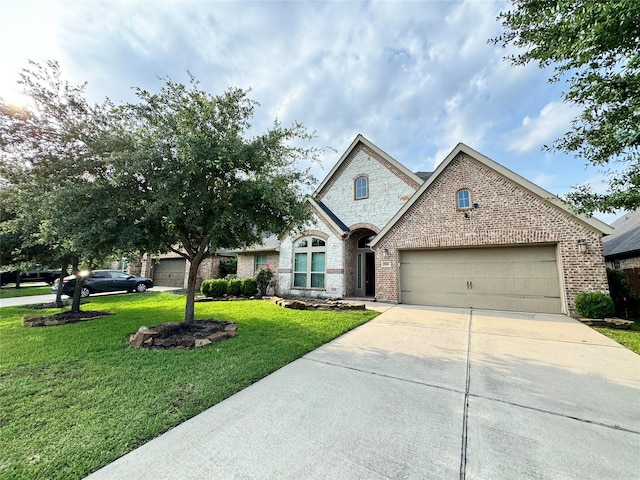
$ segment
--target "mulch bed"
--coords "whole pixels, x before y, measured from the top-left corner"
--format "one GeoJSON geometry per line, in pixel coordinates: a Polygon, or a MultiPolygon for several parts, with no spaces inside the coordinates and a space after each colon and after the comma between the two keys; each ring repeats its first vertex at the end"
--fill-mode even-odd
{"type": "Polygon", "coordinates": [[[68,311],[48,316],[40,315],[25,315],[23,318],[23,326],[32,327],[57,326],[66,324],[87,321],[110,316],[114,313],[105,311],[82,311],[75,313],[68,311]]]}
{"type": "Polygon", "coordinates": [[[226,321],[218,321],[211,319],[205,320],[197,320],[192,324],[187,324],[175,322],[170,322],[154,326],[149,328],[145,327],[141,327],[136,333],[130,336],[130,342],[132,346],[140,348],[191,348],[205,346],[217,341],[232,337],[236,335],[237,326],[234,322],[226,321]]]}

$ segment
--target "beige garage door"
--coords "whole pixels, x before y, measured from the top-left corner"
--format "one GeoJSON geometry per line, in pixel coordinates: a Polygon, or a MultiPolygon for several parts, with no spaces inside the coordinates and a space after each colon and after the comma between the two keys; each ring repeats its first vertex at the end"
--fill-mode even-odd
{"type": "Polygon", "coordinates": [[[163,259],[154,265],[154,269],[153,280],[155,285],[175,287],[179,287],[182,288],[184,286],[186,261],[185,259],[163,259]]]}
{"type": "Polygon", "coordinates": [[[541,246],[451,249],[437,250],[405,251],[400,253],[400,302],[408,304],[461,307],[547,313],[561,313],[560,290],[555,245],[541,246]]]}

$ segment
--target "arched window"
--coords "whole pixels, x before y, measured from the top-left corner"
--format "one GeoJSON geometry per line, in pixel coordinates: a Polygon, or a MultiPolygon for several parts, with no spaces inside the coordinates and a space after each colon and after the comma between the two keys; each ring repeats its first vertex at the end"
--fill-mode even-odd
{"type": "Polygon", "coordinates": [[[368,198],[368,180],[366,176],[361,176],[356,179],[354,183],[355,191],[355,199],[361,199],[368,198]]]}
{"type": "Polygon", "coordinates": [[[299,288],[317,288],[321,289],[325,287],[326,253],[326,244],[323,239],[316,237],[305,237],[294,243],[294,279],[293,286],[299,288]]]}
{"type": "Polygon", "coordinates": [[[465,189],[462,189],[457,192],[457,207],[460,209],[471,208],[470,194],[469,190],[465,189]]]}

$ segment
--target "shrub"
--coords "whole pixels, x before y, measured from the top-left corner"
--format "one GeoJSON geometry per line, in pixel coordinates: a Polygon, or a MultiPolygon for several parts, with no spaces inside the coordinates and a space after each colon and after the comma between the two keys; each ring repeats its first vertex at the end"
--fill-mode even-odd
{"type": "Polygon", "coordinates": [[[231,274],[235,275],[237,271],[237,257],[234,257],[220,262],[220,277],[225,278],[231,274]]]}
{"type": "Polygon", "coordinates": [[[582,292],[577,295],[575,303],[576,309],[581,316],[588,318],[603,318],[610,316],[614,313],[614,303],[610,296],[603,292],[597,291],[595,292],[582,292]]]}
{"type": "Polygon", "coordinates": [[[257,292],[257,283],[254,277],[247,277],[242,280],[242,294],[247,297],[254,296],[257,292]]]}
{"type": "Polygon", "coordinates": [[[208,297],[220,297],[227,293],[227,284],[226,280],[220,279],[210,279],[202,281],[201,290],[202,294],[208,297]]]}
{"type": "Polygon", "coordinates": [[[211,293],[211,280],[204,280],[201,285],[201,291],[202,295],[209,297],[211,296],[210,291],[211,293]]]}
{"type": "Polygon", "coordinates": [[[226,280],[222,279],[210,279],[211,284],[210,291],[210,297],[221,297],[227,293],[228,289],[228,285],[226,280]]]}
{"type": "Polygon", "coordinates": [[[256,275],[255,280],[256,278],[257,288],[262,296],[266,295],[268,290],[274,283],[274,273],[271,269],[267,267],[268,268],[261,268],[256,275]]]}
{"type": "Polygon", "coordinates": [[[610,293],[614,304],[616,316],[629,317],[639,303],[640,305],[640,297],[635,294],[632,284],[629,281],[625,272],[621,270],[607,269],[607,274],[610,293]]]}
{"type": "Polygon", "coordinates": [[[229,295],[238,296],[242,294],[242,280],[236,278],[232,278],[228,280],[228,293],[229,295]]]}

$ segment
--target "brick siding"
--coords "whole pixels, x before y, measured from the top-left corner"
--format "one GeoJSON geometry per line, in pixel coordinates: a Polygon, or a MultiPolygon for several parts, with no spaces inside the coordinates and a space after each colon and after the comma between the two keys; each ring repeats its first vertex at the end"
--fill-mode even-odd
{"type": "Polygon", "coordinates": [[[601,235],[575,218],[470,157],[461,152],[448,166],[376,246],[376,297],[380,300],[398,302],[398,290],[399,250],[410,249],[445,248],[468,246],[482,246],[556,244],[563,300],[563,310],[567,313],[573,312],[575,296],[581,291],[608,290],[602,250],[601,235]],[[471,203],[477,203],[479,208],[457,209],[456,192],[462,188],[470,190],[471,203]],[[588,246],[588,253],[580,253],[578,239],[586,239],[588,246]]]}

